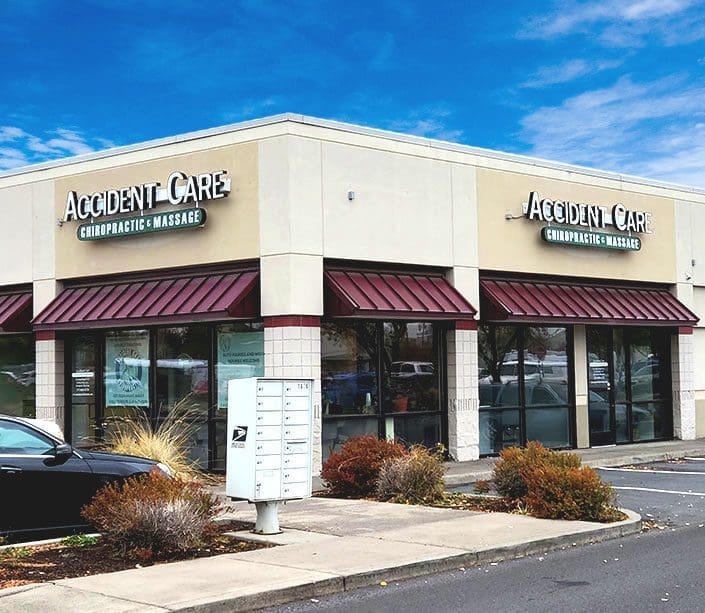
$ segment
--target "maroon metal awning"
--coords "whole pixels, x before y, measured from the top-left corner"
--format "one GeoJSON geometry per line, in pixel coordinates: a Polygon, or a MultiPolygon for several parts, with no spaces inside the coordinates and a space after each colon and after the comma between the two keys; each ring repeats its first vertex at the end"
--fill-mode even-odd
{"type": "Polygon", "coordinates": [[[30,323],[32,314],[32,291],[0,294],[0,332],[14,332],[31,331],[30,323]]]}
{"type": "Polygon", "coordinates": [[[51,330],[137,326],[221,320],[231,318],[251,318],[259,316],[258,271],[215,274],[186,276],[176,278],[147,281],[134,281],[64,289],[32,322],[35,330],[51,330]]]}
{"type": "Polygon", "coordinates": [[[477,310],[454,288],[440,275],[409,273],[393,273],[347,270],[327,270],[324,274],[326,285],[326,315],[341,317],[441,319],[446,320],[473,320],[477,310]]]}
{"type": "Polygon", "coordinates": [[[485,279],[480,281],[482,300],[482,321],[531,322],[546,322],[574,324],[638,325],[661,326],[694,326],[699,318],[666,289],[625,288],[614,286],[579,283],[530,282],[515,280],[495,280],[485,279]]]}

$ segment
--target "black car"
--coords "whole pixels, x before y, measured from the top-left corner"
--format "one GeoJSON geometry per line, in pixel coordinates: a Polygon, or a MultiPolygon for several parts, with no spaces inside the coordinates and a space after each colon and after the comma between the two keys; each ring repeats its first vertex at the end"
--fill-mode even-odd
{"type": "Polygon", "coordinates": [[[149,459],[97,451],[79,450],[24,418],[0,415],[0,534],[13,537],[58,531],[70,531],[85,528],[85,522],[80,515],[80,510],[102,486],[110,482],[136,475],[159,471],[169,475],[168,467],[149,459]]]}

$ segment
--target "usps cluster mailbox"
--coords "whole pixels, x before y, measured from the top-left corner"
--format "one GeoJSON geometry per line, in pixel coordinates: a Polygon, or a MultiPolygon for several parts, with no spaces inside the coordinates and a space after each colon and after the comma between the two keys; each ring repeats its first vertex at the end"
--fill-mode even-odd
{"type": "Polygon", "coordinates": [[[304,498],[312,495],[312,407],[313,379],[257,378],[229,380],[228,387],[227,451],[226,496],[257,502],[304,498]]]}

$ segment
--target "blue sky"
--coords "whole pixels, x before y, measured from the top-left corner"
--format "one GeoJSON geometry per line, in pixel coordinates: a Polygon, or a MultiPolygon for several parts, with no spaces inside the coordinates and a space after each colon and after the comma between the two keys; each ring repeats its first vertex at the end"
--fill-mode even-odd
{"type": "Polygon", "coordinates": [[[257,0],[0,0],[0,170],[289,111],[686,184],[705,187],[705,0],[484,1],[361,0],[357,1],[257,0]]]}

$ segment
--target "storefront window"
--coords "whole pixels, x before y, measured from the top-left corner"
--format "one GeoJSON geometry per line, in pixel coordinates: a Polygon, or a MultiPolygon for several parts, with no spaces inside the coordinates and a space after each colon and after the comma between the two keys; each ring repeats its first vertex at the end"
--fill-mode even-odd
{"type": "Polygon", "coordinates": [[[217,357],[216,368],[217,390],[217,411],[225,418],[227,407],[227,384],[229,380],[249,377],[264,376],[264,333],[262,324],[258,323],[219,324],[216,329],[217,357]]]}
{"type": "Polygon", "coordinates": [[[227,395],[228,380],[249,377],[264,376],[264,332],[262,323],[237,323],[216,325],[216,365],[215,376],[217,397],[214,404],[213,436],[212,469],[217,470],[225,470],[227,454],[226,439],[227,395]]]}
{"type": "Polygon", "coordinates": [[[343,321],[323,323],[321,328],[322,392],[323,421],[322,432],[324,460],[350,437],[371,434],[395,439],[408,444],[421,444],[431,447],[442,440],[441,395],[441,381],[439,365],[439,328],[437,324],[426,322],[400,322],[343,321]]]}
{"type": "Polygon", "coordinates": [[[379,413],[378,393],[376,365],[378,353],[378,339],[375,325],[363,322],[340,323],[323,323],[321,331],[321,358],[323,415],[375,415],[379,413]]]}
{"type": "Polygon", "coordinates": [[[150,333],[146,330],[120,330],[105,333],[105,342],[103,376],[104,392],[104,411],[100,422],[97,427],[102,428],[104,437],[109,440],[117,420],[134,417],[141,412],[148,412],[150,405],[150,333]]]}
{"type": "Polygon", "coordinates": [[[434,328],[432,323],[418,323],[391,322],[383,324],[383,389],[384,409],[386,413],[426,412],[439,410],[439,382],[437,356],[434,345],[434,328]]]}
{"type": "Polygon", "coordinates": [[[174,411],[194,417],[198,414],[206,415],[208,411],[210,336],[207,326],[190,325],[186,326],[158,329],[156,336],[157,376],[156,381],[157,405],[160,417],[174,411]]]}
{"type": "Polygon", "coordinates": [[[35,359],[35,341],[33,335],[0,335],[0,412],[10,415],[29,417],[35,417],[35,378],[36,374],[35,359]]]}
{"type": "Polygon", "coordinates": [[[478,346],[480,417],[480,450],[482,454],[496,453],[506,447],[526,444],[529,440],[538,440],[548,447],[558,448],[571,446],[570,409],[571,397],[569,383],[572,366],[568,350],[568,330],[564,327],[484,325],[478,329],[478,346]]]}

